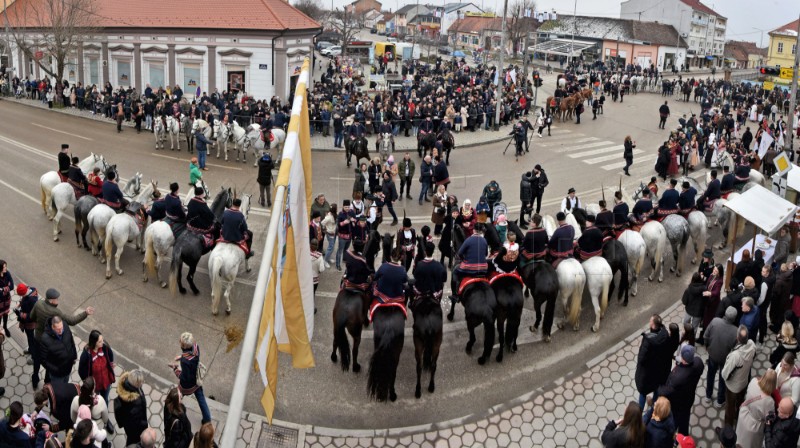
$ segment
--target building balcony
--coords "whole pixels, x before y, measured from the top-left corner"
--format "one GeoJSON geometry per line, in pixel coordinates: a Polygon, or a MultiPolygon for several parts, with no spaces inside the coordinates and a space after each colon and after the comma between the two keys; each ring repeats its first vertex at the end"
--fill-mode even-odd
{"type": "Polygon", "coordinates": [[[726,25],[724,23],[720,23],[718,22],[716,23],[715,24],[715,28],[718,30],[724,30],[726,29],[726,25]]]}
{"type": "Polygon", "coordinates": [[[704,20],[695,18],[692,18],[691,22],[693,25],[706,26],[708,25],[708,20],[704,20]]]}

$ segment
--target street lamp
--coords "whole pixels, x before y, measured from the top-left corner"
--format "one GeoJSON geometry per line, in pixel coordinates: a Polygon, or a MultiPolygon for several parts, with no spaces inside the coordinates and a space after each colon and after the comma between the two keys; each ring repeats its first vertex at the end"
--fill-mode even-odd
{"type": "Polygon", "coordinates": [[[569,62],[571,62],[574,57],[574,48],[575,34],[577,31],[577,17],[576,19],[577,11],[577,0],[575,0],[574,4],[573,23],[573,28],[572,39],[570,49],[570,58],[569,62]]]}

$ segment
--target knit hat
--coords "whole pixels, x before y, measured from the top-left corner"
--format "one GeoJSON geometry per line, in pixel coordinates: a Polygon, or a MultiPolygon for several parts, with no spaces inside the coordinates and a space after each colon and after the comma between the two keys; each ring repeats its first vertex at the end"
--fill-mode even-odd
{"type": "Polygon", "coordinates": [[[681,352],[681,356],[682,360],[688,363],[693,361],[695,356],[696,351],[694,346],[690,345],[686,345],[682,347],[681,352]]]}
{"type": "Polygon", "coordinates": [[[737,310],[733,306],[729,306],[725,311],[725,318],[727,321],[731,323],[735,322],[737,315],[737,310]]]}
{"type": "Polygon", "coordinates": [[[726,426],[723,428],[716,427],[715,431],[723,447],[728,448],[732,448],[736,447],[737,437],[735,430],[730,426],[726,426]]]}
{"type": "Polygon", "coordinates": [[[48,300],[56,299],[60,297],[60,293],[55,289],[51,288],[46,291],[45,298],[48,300]]]}
{"type": "Polygon", "coordinates": [[[17,295],[21,297],[25,295],[28,291],[28,286],[21,282],[17,285],[16,291],[17,295]]]}
{"type": "Polygon", "coordinates": [[[78,420],[91,419],[91,411],[88,405],[80,405],[77,414],[78,420]]]}
{"type": "Polygon", "coordinates": [[[686,436],[681,434],[677,434],[675,438],[679,448],[696,448],[696,444],[694,440],[691,436],[686,436]]]}
{"type": "Polygon", "coordinates": [[[507,219],[505,215],[502,214],[498,216],[497,220],[497,224],[501,224],[503,225],[507,224],[507,219]]]}

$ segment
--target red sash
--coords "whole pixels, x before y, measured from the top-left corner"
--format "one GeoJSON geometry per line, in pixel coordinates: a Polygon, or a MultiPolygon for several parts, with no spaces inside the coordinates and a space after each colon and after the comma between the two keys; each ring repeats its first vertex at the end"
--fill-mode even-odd
{"type": "Polygon", "coordinates": [[[495,272],[491,274],[488,280],[490,285],[499,279],[504,278],[512,278],[518,281],[522,285],[524,286],[524,283],[520,275],[517,270],[512,271],[514,272],[508,273],[503,273],[495,272]]]}

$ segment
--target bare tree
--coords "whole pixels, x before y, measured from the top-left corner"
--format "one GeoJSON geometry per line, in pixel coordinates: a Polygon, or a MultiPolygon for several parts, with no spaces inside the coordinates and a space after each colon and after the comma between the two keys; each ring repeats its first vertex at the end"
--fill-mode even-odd
{"type": "Polygon", "coordinates": [[[70,59],[77,56],[78,48],[96,32],[97,7],[94,0],[42,0],[30,1],[20,0],[5,10],[5,18],[12,34],[14,43],[29,59],[34,60],[43,71],[54,79],[56,94],[56,101],[60,104],[63,94],[63,85],[64,73],[70,59]]]}
{"type": "Polygon", "coordinates": [[[330,14],[329,23],[341,36],[341,41],[342,55],[347,55],[347,47],[360,30],[358,15],[353,11],[348,11],[348,8],[338,8],[330,14]]]}
{"type": "Polygon", "coordinates": [[[522,47],[526,33],[532,32],[534,24],[533,13],[535,6],[535,0],[515,0],[509,6],[509,14],[506,25],[509,40],[512,44],[512,48],[515,52],[522,47]]]}
{"type": "Polygon", "coordinates": [[[330,12],[322,7],[318,1],[312,0],[297,0],[293,6],[304,14],[318,22],[322,22],[329,16],[330,12]]]}

